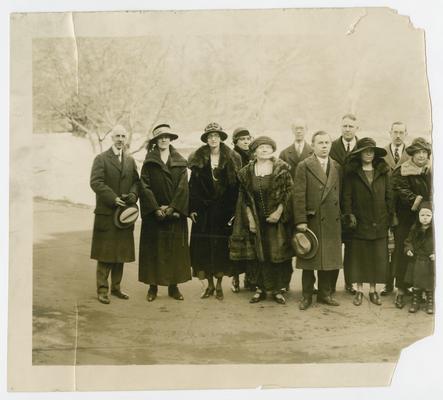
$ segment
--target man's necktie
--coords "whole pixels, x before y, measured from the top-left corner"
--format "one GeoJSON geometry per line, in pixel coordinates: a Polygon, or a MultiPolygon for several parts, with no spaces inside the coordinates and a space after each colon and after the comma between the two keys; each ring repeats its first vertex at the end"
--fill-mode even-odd
{"type": "Polygon", "coordinates": [[[395,147],[394,156],[394,160],[396,164],[397,164],[400,158],[399,154],[398,147],[395,147]]]}
{"type": "Polygon", "coordinates": [[[346,150],[348,154],[350,151],[350,144],[348,141],[347,145],[347,149],[346,150]]]}

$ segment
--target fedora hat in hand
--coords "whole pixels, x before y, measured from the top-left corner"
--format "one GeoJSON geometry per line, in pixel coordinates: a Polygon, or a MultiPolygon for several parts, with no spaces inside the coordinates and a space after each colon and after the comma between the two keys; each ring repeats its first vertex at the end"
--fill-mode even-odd
{"type": "Polygon", "coordinates": [[[201,136],[201,140],[205,143],[207,143],[207,137],[210,133],[214,133],[214,132],[219,134],[221,141],[225,141],[226,140],[228,136],[226,132],[224,132],[222,127],[217,123],[216,122],[212,122],[206,126],[204,133],[201,136]]]}
{"type": "Polygon", "coordinates": [[[137,219],[139,215],[139,207],[135,204],[131,204],[133,205],[120,206],[115,210],[114,217],[114,223],[117,228],[121,229],[125,229],[130,227],[134,224],[137,219]]]}
{"type": "Polygon", "coordinates": [[[309,259],[313,258],[316,254],[318,250],[319,245],[318,240],[316,236],[312,230],[308,229],[304,232],[298,231],[294,232],[291,242],[295,255],[300,258],[305,259],[309,259]]]}

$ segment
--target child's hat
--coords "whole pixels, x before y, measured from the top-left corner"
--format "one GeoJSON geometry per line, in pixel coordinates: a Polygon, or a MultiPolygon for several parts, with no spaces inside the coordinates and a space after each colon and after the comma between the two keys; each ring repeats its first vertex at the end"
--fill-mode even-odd
{"type": "Polygon", "coordinates": [[[419,212],[422,209],[428,209],[432,211],[433,210],[431,201],[422,201],[419,207],[419,212]]]}

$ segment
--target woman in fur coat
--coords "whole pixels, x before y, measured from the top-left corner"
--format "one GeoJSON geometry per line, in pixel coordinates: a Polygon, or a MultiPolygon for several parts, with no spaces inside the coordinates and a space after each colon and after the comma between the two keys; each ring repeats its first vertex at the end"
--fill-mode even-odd
{"type": "Polygon", "coordinates": [[[223,142],[228,136],[219,124],[211,123],[206,127],[201,139],[205,144],[194,152],[189,158],[188,163],[191,173],[189,184],[190,196],[190,216],[193,223],[192,225],[190,246],[193,274],[201,280],[207,279],[208,284],[200,298],[207,298],[215,294],[218,300],[223,300],[222,279],[225,274],[230,274],[232,270],[229,257],[228,239],[232,230],[231,226],[238,194],[238,181],[237,174],[241,166],[241,158],[236,152],[228,148],[223,142]],[[213,284],[216,277],[216,285],[213,284]]]}

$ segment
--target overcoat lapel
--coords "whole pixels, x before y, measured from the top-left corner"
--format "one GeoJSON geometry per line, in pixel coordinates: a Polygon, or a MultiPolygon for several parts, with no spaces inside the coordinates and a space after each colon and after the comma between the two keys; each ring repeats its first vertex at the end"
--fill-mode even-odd
{"type": "MultiPolygon", "coordinates": [[[[110,162],[117,170],[121,172],[122,170],[122,166],[117,157],[112,150],[112,148],[110,148],[107,152],[107,156],[110,161],[110,162]]],[[[123,158],[125,157],[123,156],[122,156],[123,158]]]]}
{"type": "Polygon", "coordinates": [[[312,173],[321,183],[326,184],[327,180],[327,176],[316,157],[314,156],[313,156],[308,159],[306,159],[306,165],[307,167],[312,173]]]}
{"type": "MultiPolygon", "coordinates": [[[[359,177],[370,191],[372,194],[372,186],[369,182],[365,174],[361,168],[357,168],[357,173],[359,177]]],[[[380,173],[375,168],[373,181],[375,181],[375,180],[380,173]]]]}
{"type": "Polygon", "coordinates": [[[322,197],[322,201],[324,200],[332,188],[333,186],[337,181],[339,177],[337,169],[335,165],[332,161],[330,157],[329,159],[329,174],[327,177],[326,185],[323,192],[322,197]]]}

